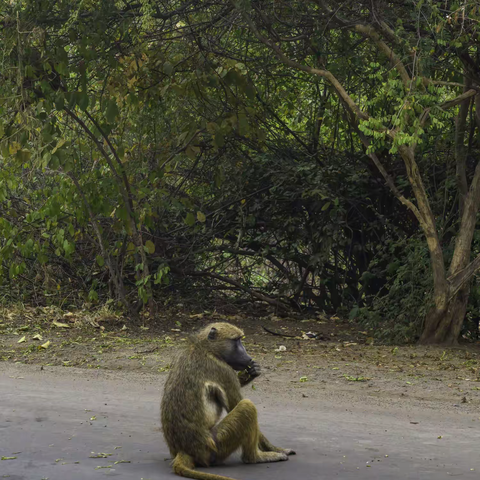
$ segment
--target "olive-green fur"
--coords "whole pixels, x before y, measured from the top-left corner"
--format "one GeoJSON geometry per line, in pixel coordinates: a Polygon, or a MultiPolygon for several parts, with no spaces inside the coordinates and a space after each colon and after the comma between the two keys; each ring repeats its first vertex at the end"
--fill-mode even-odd
{"type": "MultiPolygon", "coordinates": [[[[242,367],[245,360],[252,361],[237,339],[243,337],[243,332],[236,327],[227,323],[214,323],[206,327],[190,338],[186,347],[176,360],[166,382],[161,407],[161,420],[165,439],[173,458],[173,470],[177,475],[202,480],[232,480],[225,477],[195,470],[194,466],[209,466],[213,461],[220,462],[241,447],[243,461],[247,463],[267,462],[285,460],[293,451],[276,447],[263,436],[258,428],[256,408],[250,400],[242,400],[239,377],[229,363],[238,368],[232,357],[239,358],[233,352],[232,345],[240,346],[243,352],[242,367]],[[219,421],[223,409],[229,413],[223,420],[219,421]]],[[[242,381],[242,385],[249,382],[248,374],[242,381]]]]}

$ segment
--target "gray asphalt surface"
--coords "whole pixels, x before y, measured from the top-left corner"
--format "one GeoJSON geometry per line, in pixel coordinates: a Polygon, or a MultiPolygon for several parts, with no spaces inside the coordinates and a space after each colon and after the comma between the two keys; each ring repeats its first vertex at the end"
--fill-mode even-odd
{"type": "MultiPolygon", "coordinates": [[[[177,478],[171,472],[168,459],[169,454],[159,429],[159,401],[164,377],[74,369],[45,368],[0,364],[0,457],[17,457],[0,461],[0,477],[16,480],[44,479],[59,480],[101,479],[108,476],[124,479],[152,480],[177,478]],[[100,453],[111,454],[103,458],[90,458],[100,453]]],[[[305,398],[287,384],[283,394],[269,392],[268,382],[259,382],[256,392],[250,389],[244,393],[258,405],[261,429],[274,444],[295,449],[298,453],[287,462],[265,465],[243,465],[236,456],[225,465],[209,469],[213,473],[227,475],[239,480],[341,479],[440,479],[454,477],[477,480],[480,469],[478,450],[478,416],[456,410],[449,411],[413,406],[401,409],[387,403],[380,407],[357,400],[322,398],[321,393],[305,398]]]]}

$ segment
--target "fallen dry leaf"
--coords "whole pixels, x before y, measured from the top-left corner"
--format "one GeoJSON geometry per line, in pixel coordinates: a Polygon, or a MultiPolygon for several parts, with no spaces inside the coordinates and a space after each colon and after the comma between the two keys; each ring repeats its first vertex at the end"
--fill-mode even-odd
{"type": "Polygon", "coordinates": [[[54,320],[52,323],[56,326],[60,328],[70,328],[70,325],[54,320]]]}

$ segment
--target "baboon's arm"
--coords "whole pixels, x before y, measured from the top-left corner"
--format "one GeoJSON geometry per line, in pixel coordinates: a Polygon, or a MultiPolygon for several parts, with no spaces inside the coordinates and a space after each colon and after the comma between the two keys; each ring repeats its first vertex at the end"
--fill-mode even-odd
{"type": "Polygon", "coordinates": [[[216,403],[229,412],[229,405],[225,391],[217,384],[210,382],[206,382],[205,387],[207,391],[207,398],[211,398],[216,403]]]}

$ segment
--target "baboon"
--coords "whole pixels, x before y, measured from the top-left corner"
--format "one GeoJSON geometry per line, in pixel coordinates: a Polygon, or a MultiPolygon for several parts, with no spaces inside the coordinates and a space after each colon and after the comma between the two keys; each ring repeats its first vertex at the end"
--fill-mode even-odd
{"type": "Polygon", "coordinates": [[[191,338],[188,346],[175,363],[166,382],[161,407],[161,419],[164,436],[173,459],[173,470],[177,475],[200,480],[232,480],[227,477],[193,470],[195,466],[209,466],[220,463],[241,447],[243,462],[248,463],[274,462],[288,460],[288,455],[294,454],[294,450],[274,447],[260,431],[258,426],[256,406],[249,400],[243,399],[239,388],[248,383],[260,374],[260,367],[247,353],[241,341],[243,334],[242,330],[228,323],[215,323],[206,327],[191,338]],[[229,413],[219,422],[223,410],[229,413]]]}

